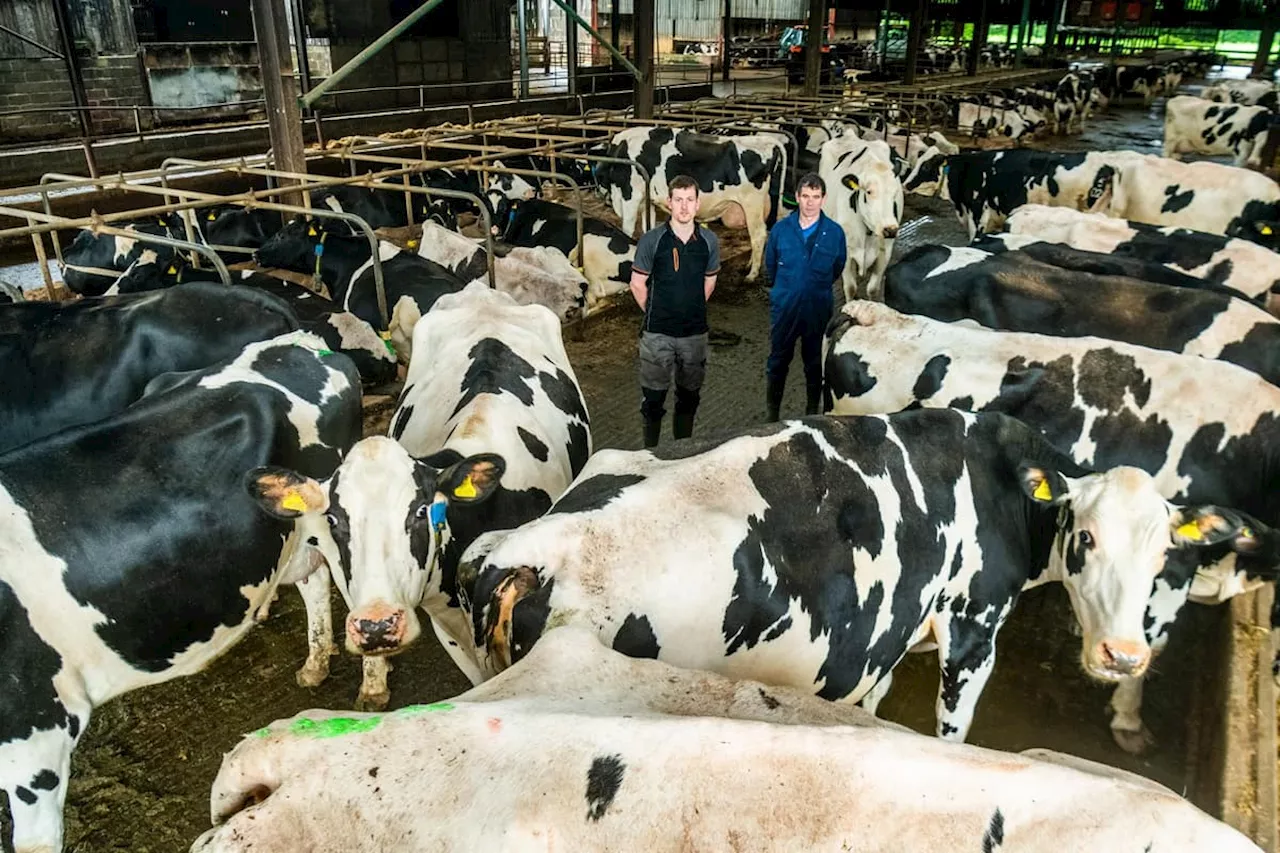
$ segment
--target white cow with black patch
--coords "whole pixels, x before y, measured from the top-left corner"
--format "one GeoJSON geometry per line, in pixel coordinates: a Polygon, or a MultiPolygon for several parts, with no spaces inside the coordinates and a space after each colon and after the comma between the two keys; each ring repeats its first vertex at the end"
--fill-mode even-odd
{"type": "MultiPolygon", "coordinates": [[[[850,415],[898,411],[910,407],[945,407],[1008,413],[1032,427],[1082,465],[1097,467],[1125,464],[1145,468],[1162,495],[1176,502],[1210,501],[1258,516],[1220,547],[1205,549],[1190,564],[1173,561],[1155,576],[1145,634],[1155,649],[1165,645],[1167,632],[1189,592],[1198,602],[1215,603],[1276,576],[1280,549],[1267,526],[1280,521],[1273,459],[1280,450],[1280,389],[1237,366],[1096,338],[1066,338],[995,331],[934,321],[867,302],[847,305],[829,327],[824,372],[835,413],[850,415]]],[[[1131,679],[1115,694],[1112,730],[1122,748],[1139,751],[1146,742],[1140,715],[1141,683],[1131,679]]],[[[1103,547],[1077,540],[1073,547],[1103,547]]]]}
{"type": "Polygon", "coordinates": [[[1258,168],[1262,163],[1262,155],[1274,130],[1276,115],[1271,109],[1259,106],[1226,105],[1191,96],[1176,96],[1166,102],[1162,155],[1179,160],[1184,153],[1207,155],[1231,155],[1235,166],[1258,168]]]}
{"type": "MultiPolygon", "coordinates": [[[[746,280],[755,281],[761,267],[768,229],[777,220],[787,168],[786,145],[774,134],[743,135],[725,138],[667,127],[631,127],[614,135],[609,155],[641,164],[652,177],[649,199],[664,212],[668,203],[670,182],[682,174],[697,180],[701,199],[697,218],[704,222],[719,220],[729,228],[747,228],[753,250],[746,280]]],[[[616,164],[603,164],[596,169],[601,190],[606,191],[627,235],[634,236],[642,218],[645,183],[638,169],[616,164]]]]}
{"type": "MultiPolygon", "coordinates": [[[[494,284],[498,290],[509,295],[520,305],[536,304],[548,308],[563,321],[580,318],[586,302],[588,282],[581,272],[572,265],[564,254],[551,247],[514,247],[505,254],[494,256],[494,284]]],[[[432,222],[425,222],[417,249],[418,255],[443,266],[465,281],[488,280],[488,254],[483,246],[457,233],[432,222]]]]}
{"type": "Polygon", "coordinates": [[[1007,228],[1013,235],[1069,245],[1077,249],[1143,259],[1229,289],[1273,313],[1280,316],[1280,255],[1252,242],[1180,227],[1162,227],[1058,207],[1028,204],[1017,208],[1008,218],[1007,228]]]}
{"type": "Polygon", "coordinates": [[[1212,507],[1176,509],[1158,495],[1148,474],[1129,467],[1088,474],[1018,421],[1003,416],[924,410],[882,417],[812,418],[755,428],[714,442],[681,443],[653,452],[600,451],[548,514],[507,534],[491,534],[469,548],[458,574],[459,589],[472,616],[477,667],[487,676],[503,671],[528,653],[545,629],[567,623],[589,626],[606,644],[626,654],[809,690],[824,698],[875,706],[887,690],[892,669],[917,643],[936,642],[942,673],[937,706],[939,735],[963,741],[994,660],[994,641],[1021,588],[1057,580],[1067,586],[1084,629],[1083,663],[1095,677],[1110,680],[1144,671],[1151,655],[1141,625],[1151,581],[1163,568],[1170,538],[1185,525],[1205,542],[1234,534],[1240,521],[1212,507]],[[1071,545],[1086,527],[1099,538],[1096,551],[1071,545]]]}
{"type": "MultiPolygon", "coordinates": [[[[298,472],[264,468],[254,476],[287,480],[308,496],[306,516],[328,520],[336,546],[325,552],[350,611],[345,631],[348,651],[365,656],[365,680],[356,704],[362,707],[384,707],[389,699],[384,659],[416,642],[422,630],[415,608],[423,607],[445,649],[468,677],[477,682],[481,675],[470,656],[471,641],[467,613],[460,609],[455,574],[463,549],[485,531],[515,527],[546,512],[583,467],[591,451],[590,425],[584,399],[563,345],[559,320],[541,305],[518,305],[509,297],[475,281],[459,293],[441,297],[414,329],[414,354],[388,438],[372,437],[357,443],[331,478],[319,482],[298,472]]],[[[260,502],[267,514],[292,517],[291,507],[267,493],[260,502]]]]}
{"type": "Polygon", "coordinates": [[[1261,853],[1244,835],[1208,816],[1169,789],[1131,773],[1045,749],[1017,754],[940,742],[876,720],[854,707],[831,703],[794,691],[610,653],[583,629],[560,628],[547,634],[517,668],[450,701],[407,707],[391,714],[335,717],[331,711],[309,711],[251,733],[224,759],[209,798],[214,827],[196,840],[191,853],[375,853],[400,848],[407,837],[423,850],[709,851],[890,850],[905,853],[948,851],[1207,851],[1218,853],[1261,853]],[[449,803],[448,819],[424,804],[449,803]]]}
{"type": "MultiPolygon", "coordinates": [[[[127,692],[198,672],[237,642],[262,618],[279,585],[297,583],[311,614],[317,600],[327,602],[330,588],[319,541],[328,535],[321,525],[277,521],[260,513],[243,488],[245,471],[265,463],[283,464],[326,477],[360,434],[360,381],[354,366],[342,355],[328,352],[318,336],[294,334],[248,345],[233,359],[205,369],[157,376],[144,395],[121,413],[43,438],[0,456],[0,790],[7,794],[13,817],[13,844],[18,853],[55,853],[62,849],[62,816],[73,747],[87,727],[92,709],[127,692]]],[[[300,681],[327,670],[330,647],[313,637],[300,681]]]]}
{"type": "Polygon", "coordinates": [[[843,274],[843,287],[846,300],[855,299],[859,291],[871,298],[880,298],[884,272],[888,266],[904,206],[902,185],[895,173],[888,145],[884,142],[865,142],[850,132],[823,145],[820,158],[819,174],[828,189],[822,210],[842,227],[846,238],[848,261],[843,274]]]}

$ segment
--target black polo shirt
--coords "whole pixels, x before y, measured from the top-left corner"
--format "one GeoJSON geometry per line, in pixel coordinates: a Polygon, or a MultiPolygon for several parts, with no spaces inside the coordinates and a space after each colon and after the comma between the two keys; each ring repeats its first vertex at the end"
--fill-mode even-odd
{"type": "Polygon", "coordinates": [[[697,223],[688,243],[682,242],[675,234],[668,222],[643,234],[637,246],[632,270],[649,275],[643,330],[679,338],[708,333],[704,278],[717,273],[720,266],[718,238],[710,231],[697,223]]]}

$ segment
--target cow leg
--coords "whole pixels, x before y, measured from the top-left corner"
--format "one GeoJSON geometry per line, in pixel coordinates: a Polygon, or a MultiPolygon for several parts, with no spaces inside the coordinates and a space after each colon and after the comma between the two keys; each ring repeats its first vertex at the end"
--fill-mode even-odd
{"type": "Polygon", "coordinates": [[[1120,682],[1113,693],[1109,704],[1113,715],[1110,726],[1114,740],[1121,749],[1132,755],[1139,755],[1155,742],[1141,719],[1141,710],[1144,678],[1130,678],[1120,682]]]}
{"type": "Polygon", "coordinates": [[[750,267],[745,280],[749,282],[755,281],[758,276],[763,259],[764,251],[768,235],[768,231],[765,221],[765,212],[761,203],[743,202],[742,205],[751,244],[751,254],[750,267]]]}
{"type": "Polygon", "coordinates": [[[73,747],[89,718],[89,708],[86,703],[81,713],[67,711],[73,717],[74,729],[58,728],[39,730],[26,739],[0,745],[0,789],[7,793],[13,822],[13,848],[16,853],[61,853],[63,841],[63,813],[73,747]]]}
{"type": "Polygon", "coordinates": [[[858,704],[873,716],[877,714],[878,705],[888,694],[892,684],[892,670],[883,676],[863,697],[858,704]]]}
{"type": "Polygon", "coordinates": [[[1010,608],[1006,605],[1001,610],[994,625],[985,624],[960,617],[953,617],[949,620],[935,619],[934,630],[937,641],[941,675],[936,705],[937,735],[941,738],[957,742],[964,742],[972,722],[977,703],[994,668],[995,660],[995,637],[1008,614],[1010,608]]]}
{"type": "Polygon", "coordinates": [[[296,587],[303,600],[307,614],[308,658],[295,675],[299,687],[316,687],[328,678],[330,666],[330,657],[338,655],[338,649],[333,640],[332,616],[330,605],[331,572],[321,556],[322,567],[296,583],[296,587]]]}
{"type": "Polygon", "coordinates": [[[362,681],[354,708],[359,711],[380,711],[385,709],[389,703],[390,693],[387,678],[389,672],[393,667],[386,657],[366,656],[362,658],[362,681]]]}
{"type": "Polygon", "coordinates": [[[866,282],[866,299],[883,302],[883,280],[892,254],[893,240],[886,240],[878,251],[876,255],[866,282]]]}

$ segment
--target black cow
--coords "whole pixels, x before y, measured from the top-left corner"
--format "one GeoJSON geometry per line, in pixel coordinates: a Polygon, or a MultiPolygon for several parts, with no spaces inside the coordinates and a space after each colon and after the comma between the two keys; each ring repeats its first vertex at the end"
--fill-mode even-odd
{"type": "Polygon", "coordinates": [[[10,304],[25,301],[25,297],[20,287],[4,280],[0,280],[0,304],[10,304]]]}
{"type": "MultiPolygon", "coordinates": [[[[360,217],[373,229],[402,227],[409,224],[402,194],[389,190],[382,190],[353,186],[337,186],[313,192],[311,196],[311,207],[323,207],[334,211],[350,213],[360,217]]],[[[342,233],[355,234],[361,233],[344,222],[339,225],[337,220],[331,220],[331,227],[342,233]]],[[[413,200],[422,206],[415,195],[413,200]]]]}
{"type": "MultiPolygon", "coordinates": [[[[235,205],[220,205],[210,209],[198,211],[197,219],[206,242],[212,246],[232,246],[247,249],[258,249],[281,227],[280,213],[256,208],[250,209],[235,205]]],[[[250,253],[220,253],[224,261],[234,263],[250,260],[250,253]]]]}
{"type": "MultiPolygon", "coordinates": [[[[376,385],[395,379],[397,363],[395,355],[373,326],[350,312],[341,310],[334,302],[298,284],[271,276],[246,270],[233,274],[232,283],[275,295],[289,304],[299,319],[301,328],[323,338],[330,349],[341,352],[354,362],[365,384],[376,385]]],[[[198,281],[220,282],[216,271],[191,267],[182,259],[176,259],[168,264],[135,264],[116,283],[115,288],[120,294],[150,291],[198,281]]]]}
{"type": "MultiPolygon", "coordinates": [[[[228,362],[193,373],[157,376],[141,399],[116,416],[62,432],[0,456],[0,642],[0,789],[7,793],[14,820],[14,847],[22,852],[62,850],[61,806],[66,793],[72,749],[86,728],[93,708],[126,692],[198,671],[244,636],[282,583],[306,583],[304,599],[328,598],[328,574],[315,544],[328,535],[327,526],[273,519],[260,512],[243,486],[247,471],[265,464],[287,465],[327,477],[361,433],[359,380],[351,363],[310,334],[298,333],[248,346],[228,362]]],[[[310,659],[327,666],[329,648],[315,648],[310,659]]],[[[310,496],[294,493],[287,504],[305,506],[310,496]]],[[[144,298],[181,294],[196,287],[190,285],[144,298]]]]}
{"type": "Polygon", "coordinates": [[[1248,302],[1215,292],[1156,284],[1127,277],[1066,270],[1039,261],[1019,250],[991,256],[972,248],[919,247],[887,270],[884,301],[898,311],[928,316],[946,322],[968,318],[990,328],[1063,336],[1094,336],[1232,362],[1257,373],[1268,381],[1280,385],[1280,321],[1248,302]]]}
{"type": "Polygon", "coordinates": [[[65,304],[39,301],[4,306],[0,313],[0,451],[5,451],[70,427],[98,421],[124,409],[140,397],[148,382],[162,373],[200,369],[229,358],[251,342],[265,340],[299,328],[299,319],[288,305],[276,297],[246,289],[201,283],[156,293],[90,298],[65,304]]]}
{"type": "MultiPolygon", "coordinates": [[[[371,250],[365,236],[350,236],[329,231],[325,223],[297,218],[287,225],[256,253],[259,265],[313,274],[326,285],[333,300],[344,311],[348,311],[378,329],[382,329],[377,300],[371,250]]],[[[412,328],[440,295],[460,290],[466,284],[447,268],[381,240],[379,254],[383,270],[391,341],[401,359],[407,361],[411,353],[412,328]]]]}

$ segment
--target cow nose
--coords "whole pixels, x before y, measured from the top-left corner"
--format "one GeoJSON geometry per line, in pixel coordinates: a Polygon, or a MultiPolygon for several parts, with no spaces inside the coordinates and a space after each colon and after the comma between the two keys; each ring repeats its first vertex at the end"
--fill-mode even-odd
{"type": "Polygon", "coordinates": [[[363,653],[392,650],[399,647],[403,638],[405,626],[405,620],[403,611],[394,611],[380,618],[351,618],[348,622],[348,632],[353,644],[363,653]]]}
{"type": "Polygon", "coordinates": [[[1105,669],[1120,675],[1135,676],[1144,671],[1149,660],[1150,649],[1133,641],[1107,639],[1099,644],[1097,657],[1105,669]]]}
{"type": "Polygon", "coordinates": [[[899,230],[898,226],[887,226],[882,229],[882,236],[886,238],[896,238],[899,230]]]}

